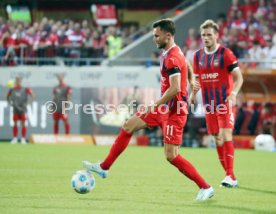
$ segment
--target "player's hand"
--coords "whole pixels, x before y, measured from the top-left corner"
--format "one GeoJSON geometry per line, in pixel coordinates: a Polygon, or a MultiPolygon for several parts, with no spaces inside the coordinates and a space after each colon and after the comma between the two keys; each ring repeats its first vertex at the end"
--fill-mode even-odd
{"type": "Polygon", "coordinates": [[[200,83],[198,81],[194,81],[193,85],[193,89],[192,93],[196,94],[200,89],[201,87],[200,83]]]}
{"type": "Polygon", "coordinates": [[[226,98],[225,102],[230,106],[235,106],[236,104],[236,95],[232,93],[226,98]]]}

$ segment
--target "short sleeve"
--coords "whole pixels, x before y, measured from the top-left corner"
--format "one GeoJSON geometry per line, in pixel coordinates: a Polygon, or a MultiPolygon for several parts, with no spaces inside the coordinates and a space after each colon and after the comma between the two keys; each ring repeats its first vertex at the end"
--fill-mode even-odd
{"type": "Polygon", "coordinates": [[[71,87],[67,87],[66,95],[67,93],[67,95],[71,95],[72,94],[72,90],[71,87]]]}
{"type": "Polygon", "coordinates": [[[166,59],[166,63],[165,64],[166,70],[170,70],[174,68],[176,68],[180,69],[179,63],[177,58],[174,56],[170,56],[166,59]]]}
{"type": "Polygon", "coordinates": [[[26,93],[32,96],[33,94],[32,90],[30,88],[26,88],[26,93]]]}
{"type": "Polygon", "coordinates": [[[178,58],[174,56],[170,56],[166,59],[165,64],[166,70],[169,76],[180,75],[181,73],[181,68],[178,58]]]}
{"type": "Polygon", "coordinates": [[[227,49],[226,48],[225,55],[225,63],[227,64],[225,64],[228,71],[231,72],[237,68],[240,66],[238,66],[238,62],[237,58],[231,50],[227,49]]]}
{"type": "Polygon", "coordinates": [[[196,54],[197,53],[194,54],[193,67],[195,76],[198,76],[199,75],[198,62],[198,58],[196,54]]]}

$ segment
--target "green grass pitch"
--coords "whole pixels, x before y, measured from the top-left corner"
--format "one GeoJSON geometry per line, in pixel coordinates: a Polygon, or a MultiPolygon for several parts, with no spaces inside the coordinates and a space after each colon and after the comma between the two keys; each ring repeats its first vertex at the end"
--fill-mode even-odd
{"type": "Polygon", "coordinates": [[[224,213],[276,213],[276,153],[272,153],[238,150],[236,152],[236,163],[235,167],[240,187],[235,189],[220,188],[219,183],[223,179],[224,174],[219,163],[214,149],[181,149],[181,154],[193,163],[198,170],[215,189],[216,193],[212,199],[204,202],[193,201],[198,191],[197,186],[186,178],[165,160],[162,148],[130,146],[118,160],[111,170],[108,178],[102,179],[95,175],[96,181],[96,186],[92,193],[82,195],[78,194],[71,189],[71,177],[76,170],[82,169],[81,160],[91,160],[95,161],[102,160],[110,148],[87,145],[13,145],[6,143],[0,143],[0,213],[21,214],[38,214],[112,213],[141,213],[145,214],[160,213],[224,213]]]}

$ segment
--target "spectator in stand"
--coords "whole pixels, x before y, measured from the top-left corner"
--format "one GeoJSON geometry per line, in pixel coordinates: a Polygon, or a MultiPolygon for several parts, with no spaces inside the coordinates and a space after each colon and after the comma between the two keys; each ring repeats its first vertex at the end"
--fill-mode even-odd
{"type": "Polygon", "coordinates": [[[3,32],[0,38],[0,65],[4,64],[5,62],[4,58],[6,55],[8,49],[8,45],[10,34],[10,32],[8,31],[4,31],[6,32],[3,32]]]}
{"type": "Polygon", "coordinates": [[[253,6],[250,0],[244,0],[244,4],[241,6],[241,10],[243,14],[245,19],[247,18],[249,14],[254,14],[256,12],[257,8],[253,6]]]}
{"type": "Polygon", "coordinates": [[[268,25],[269,29],[270,29],[275,32],[276,30],[276,16],[275,14],[276,10],[274,11],[269,12],[268,16],[267,17],[268,21],[268,25]]]}
{"type": "Polygon", "coordinates": [[[200,44],[201,42],[200,38],[196,30],[194,29],[196,28],[190,28],[188,31],[188,36],[186,38],[183,49],[183,51],[185,54],[190,47],[192,42],[197,42],[195,43],[200,44]]]}
{"type": "MultiPolygon", "coordinates": [[[[48,42],[48,37],[49,35],[47,31],[42,31],[44,32],[41,32],[40,36],[38,36],[33,46],[33,48],[36,52],[37,56],[43,58],[47,57],[46,53],[47,49],[50,45],[49,40],[48,42]]],[[[38,64],[42,65],[47,64],[46,62],[41,62],[38,64]]]]}
{"type": "Polygon", "coordinates": [[[265,59],[270,60],[270,61],[265,64],[265,67],[269,68],[273,68],[275,69],[276,67],[276,63],[271,63],[272,60],[276,60],[276,45],[274,44],[273,43],[272,39],[267,41],[267,45],[264,49],[263,47],[264,56],[265,54],[265,59]]]}
{"type": "MultiPolygon", "coordinates": [[[[69,34],[67,30],[67,33],[68,39],[70,42],[71,49],[69,54],[70,58],[74,58],[76,59],[80,58],[81,54],[81,53],[80,49],[84,46],[85,38],[85,36],[83,32],[81,32],[81,28],[80,24],[76,22],[74,25],[73,31],[69,31],[71,32],[69,34]]],[[[74,60],[73,63],[75,65],[79,65],[79,61],[74,60]]],[[[71,64],[70,62],[69,64],[71,64]]]]}
{"type": "Polygon", "coordinates": [[[232,3],[228,10],[228,18],[231,13],[235,13],[241,10],[242,8],[239,4],[239,0],[232,0],[232,3]]]}
{"type": "Polygon", "coordinates": [[[28,41],[22,38],[21,33],[17,32],[14,35],[14,37],[9,37],[8,41],[7,42],[7,49],[5,57],[4,55],[4,60],[6,64],[11,65],[15,65],[19,63],[19,58],[21,58],[21,54],[23,54],[23,49],[28,46],[28,41]]]}
{"type": "Polygon", "coordinates": [[[90,30],[88,20],[84,19],[86,20],[82,20],[81,27],[81,32],[85,34],[89,31],[91,32],[91,28],[90,30]]]}
{"type": "Polygon", "coordinates": [[[68,57],[69,55],[69,49],[68,47],[70,46],[70,42],[67,36],[66,35],[66,25],[62,25],[60,29],[58,30],[57,35],[58,35],[57,42],[58,49],[57,50],[57,56],[64,57],[68,57]]]}
{"type": "Polygon", "coordinates": [[[106,43],[106,35],[101,32],[101,29],[98,29],[94,31],[92,35],[92,45],[95,50],[95,54],[94,57],[98,57],[100,58],[104,57],[104,50],[106,43]]]}
{"type": "Polygon", "coordinates": [[[108,34],[106,44],[106,52],[108,57],[113,57],[117,55],[121,49],[122,47],[122,38],[119,31],[116,32],[116,28],[112,26],[108,28],[108,34]]]}
{"type": "Polygon", "coordinates": [[[195,40],[191,42],[190,46],[185,55],[186,55],[186,58],[193,66],[194,54],[196,51],[196,50],[200,49],[199,48],[198,44],[195,40]]]}
{"type": "Polygon", "coordinates": [[[245,30],[247,28],[247,24],[243,17],[243,15],[242,11],[237,11],[235,17],[230,26],[230,28],[234,28],[240,30],[245,30]]]}
{"type": "Polygon", "coordinates": [[[257,19],[255,17],[253,12],[249,11],[248,10],[245,20],[247,24],[247,29],[250,25],[253,26],[253,29],[257,29],[259,27],[259,23],[257,19]]]}
{"type": "Polygon", "coordinates": [[[260,45],[260,42],[257,40],[256,39],[253,43],[253,47],[248,50],[248,59],[252,60],[253,62],[250,63],[249,67],[256,67],[258,64],[258,62],[254,62],[254,61],[258,61],[263,59],[265,58],[265,54],[260,45]]]}
{"type": "Polygon", "coordinates": [[[266,17],[265,16],[268,12],[268,8],[267,8],[265,0],[259,0],[259,5],[256,12],[257,14],[258,15],[262,17],[266,17]]]}
{"type": "Polygon", "coordinates": [[[271,31],[270,30],[267,25],[263,25],[261,31],[262,31],[261,35],[262,33],[263,42],[263,46],[267,46],[269,41],[273,40],[272,39],[271,31]]]}

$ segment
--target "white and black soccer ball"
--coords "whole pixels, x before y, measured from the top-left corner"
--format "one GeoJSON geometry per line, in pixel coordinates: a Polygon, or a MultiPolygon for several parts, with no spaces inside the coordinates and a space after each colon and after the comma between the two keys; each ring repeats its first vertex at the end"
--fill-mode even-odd
{"type": "Polygon", "coordinates": [[[94,176],[90,173],[84,170],[78,170],[73,176],[71,181],[71,185],[72,187],[77,193],[84,194],[88,193],[94,189],[95,185],[95,180],[94,176]]]}

